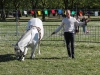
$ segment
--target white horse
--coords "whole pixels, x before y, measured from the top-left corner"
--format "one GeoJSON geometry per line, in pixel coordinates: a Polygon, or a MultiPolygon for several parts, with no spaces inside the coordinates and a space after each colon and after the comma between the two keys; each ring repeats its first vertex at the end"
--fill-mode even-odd
{"type": "Polygon", "coordinates": [[[22,36],[16,44],[14,48],[16,53],[16,56],[18,60],[24,61],[25,57],[25,56],[27,53],[28,48],[26,47],[30,46],[32,51],[31,50],[31,54],[30,58],[34,58],[35,54],[34,53],[36,49],[36,48],[38,44],[38,52],[40,55],[40,41],[43,37],[44,33],[44,30],[42,22],[39,18],[33,18],[29,20],[26,33],[23,35],[22,36]]]}

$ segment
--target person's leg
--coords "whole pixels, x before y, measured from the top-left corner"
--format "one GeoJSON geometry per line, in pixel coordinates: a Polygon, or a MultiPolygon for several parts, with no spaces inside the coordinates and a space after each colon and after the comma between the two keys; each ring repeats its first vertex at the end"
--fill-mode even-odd
{"type": "Polygon", "coordinates": [[[86,34],[86,26],[84,26],[84,30],[86,34]]]}
{"type": "Polygon", "coordinates": [[[74,35],[75,34],[71,33],[71,53],[73,59],[74,57],[74,35]]]}
{"type": "Polygon", "coordinates": [[[79,25],[78,27],[78,33],[79,31],[79,25]]]}
{"type": "Polygon", "coordinates": [[[65,32],[64,35],[64,39],[65,37],[66,45],[69,58],[70,56],[71,58],[70,46],[70,36],[68,32],[65,32]]]}
{"type": "Polygon", "coordinates": [[[85,34],[85,26],[81,26],[83,27],[83,31],[85,34]]]}
{"type": "Polygon", "coordinates": [[[86,33],[86,26],[83,26],[83,32],[86,33]]]}

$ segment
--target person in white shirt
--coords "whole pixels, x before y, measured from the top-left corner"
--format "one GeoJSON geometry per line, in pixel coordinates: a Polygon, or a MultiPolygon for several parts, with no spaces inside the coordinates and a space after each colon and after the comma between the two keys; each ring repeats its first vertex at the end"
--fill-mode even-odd
{"type": "MultiPolygon", "coordinates": [[[[66,43],[67,50],[68,52],[68,56],[72,58],[72,59],[75,58],[74,55],[74,37],[75,29],[75,25],[79,26],[80,25],[85,25],[85,22],[80,22],[75,19],[77,18],[71,17],[70,12],[70,10],[66,10],[66,18],[63,19],[61,25],[59,26],[58,27],[51,35],[52,35],[56,33],[63,27],[64,27],[64,36],[66,43]],[[70,44],[71,42],[71,46],[70,44]]],[[[88,22],[88,21],[89,20],[85,21],[88,22]]]]}

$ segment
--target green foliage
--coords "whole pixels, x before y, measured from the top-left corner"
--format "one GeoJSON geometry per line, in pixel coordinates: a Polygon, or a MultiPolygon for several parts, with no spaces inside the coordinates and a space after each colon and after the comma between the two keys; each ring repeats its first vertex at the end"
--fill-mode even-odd
{"type": "MultiPolygon", "coordinates": [[[[10,8],[10,9],[14,8],[13,9],[19,8],[18,9],[26,8],[24,9],[28,8],[32,9],[33,5],[34,7],[35,5],[36,9],[44,8],[42,7],[51,9],[53,8],[60,9],[58,8],[65,9],[66,5],[69,6],[67,8],[75,9],[76,5],[78,5],[78,8],[93,8],[91,9],[96,8],[98,8],[96,9],[100,8],[99,3],[100,5],[100,1],[98,0],[87,0],[89,1],[85,0],[10,0],[10,3],[9,0],[4,0],[3,3],[6,9],[10,8]],[[44,6],[45,4],[45,7],[44,6]]],[[[2,2],[1,3],[2,5],[2,2]]]]}

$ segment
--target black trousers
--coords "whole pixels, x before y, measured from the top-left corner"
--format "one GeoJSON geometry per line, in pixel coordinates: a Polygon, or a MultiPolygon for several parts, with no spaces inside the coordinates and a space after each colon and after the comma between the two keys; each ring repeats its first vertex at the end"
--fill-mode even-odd
{"type": "Polygon", "coordinates": [[[66,43],[67,50],[68,52],[68,56],[74,58],[74,33],[66,32],[64,32],[64,36],[66,43]]]}

